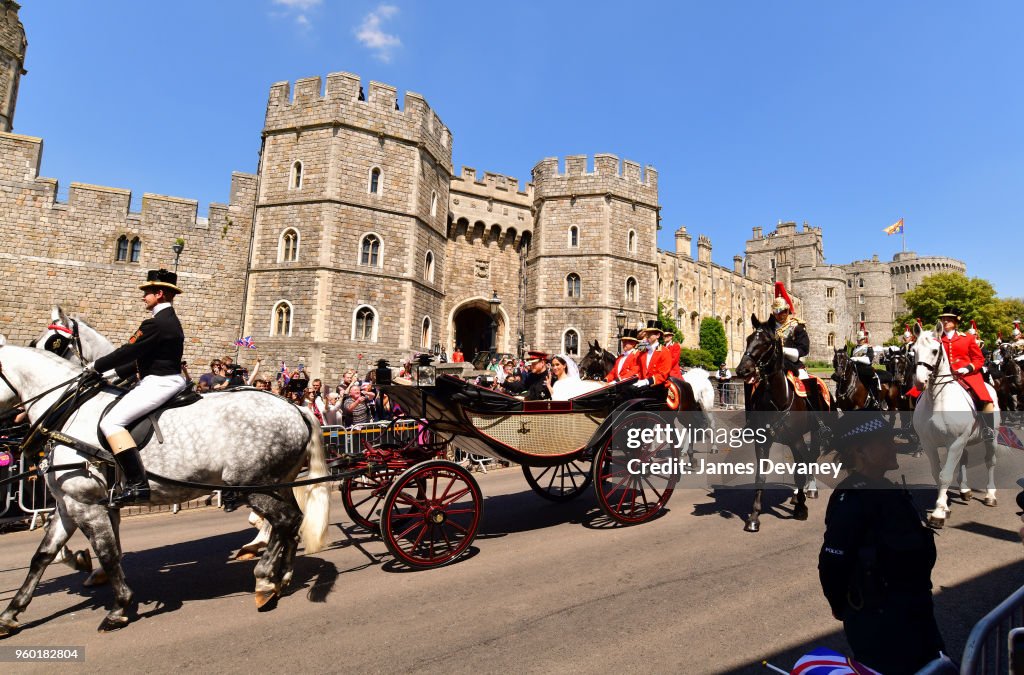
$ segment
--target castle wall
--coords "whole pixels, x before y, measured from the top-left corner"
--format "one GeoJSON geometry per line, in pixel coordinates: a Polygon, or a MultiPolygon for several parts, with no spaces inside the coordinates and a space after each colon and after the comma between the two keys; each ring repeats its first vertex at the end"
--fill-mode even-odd
{"type": "Polygon", "coordinates": [[[801,267],[793,271],[793,287],[799,289],[798,315],[805,321],[810,343],[809,360],[832,362],[835,348],[842,348],[855,333],[855,325],[850,316],[847,295],[847,277],[845,269],[840,266],[801,267]]]}
{"type": "Polygon", "coordinates": [[[147,317],[137,286],[145,280],[146,270],[161,267],[173,269],[174,255],[170,248],[178,236],[186,241],[178,270],[179,284],[185,292],[174,301],[187,335],[185,358],[195,366],[215,355],[231,352],[233,341],[238,338],[255,192],[255,176],[233,173],[229,205],[210,204],[208,219],[197,219],[197,201],[146,193],[139,213],[129,212],[131,192],[123,189],[71,183],[67,203],[56,202],[57,181],[36,176],[41,159],[42,140],[0,132],[0,239],[7,243],[0,255],[0,286],[3,290],[0,319],[10,340],[20,344],[41,335],[49,321],[51,305],[60,303],[69,313],[77,314],[118,345],[147,317]],[[138,263],[115,261],[117,240],[122,235],[143,242],[138,263]]]}
{"type": "Polygon", "coordinates": [[[8,132],[12,131],[20,77],[24,72],[24,63],[27,46],[24,28],[17,16],[19,5],[11,0],[0,0],[0,132],[8,132]]]}

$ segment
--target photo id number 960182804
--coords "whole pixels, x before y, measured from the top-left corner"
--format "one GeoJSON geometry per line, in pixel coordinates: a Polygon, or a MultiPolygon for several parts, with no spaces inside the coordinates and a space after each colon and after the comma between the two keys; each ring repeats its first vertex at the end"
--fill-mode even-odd
{"type": "Polygon", "coordinates": [[[19,647],[4,645],[0,645],[0,662],[72,662],[85,660],[85,650],[83,646],[36,647],[19,647]]]}

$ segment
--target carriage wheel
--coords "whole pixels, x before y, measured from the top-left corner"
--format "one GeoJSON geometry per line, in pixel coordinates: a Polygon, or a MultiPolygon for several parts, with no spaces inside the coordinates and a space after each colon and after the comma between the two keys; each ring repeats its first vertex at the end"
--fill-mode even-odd
{"type": "Polygon", "coordinates": [[[479,486],[468,470],[451,461],[438,459],[422,462],[408,469],[394,480],[384,500],[380,530],[385,543],[395,558],[412,567],[422,569],[440,566],[454,561],[468,549],[476,535],[482,513],[482,499],[479,486]]]}
{"type": "Polygon", "coordinates": [[[537,467],[522,465],[522,469],[526,480],[535,493],[544,498],[554,502],[567,502],[577,497],[585,491],[593,479],[590,462],[582,459],[577,459],[567,463],[549,467],[537,467]]]}
{"type": "Polygon", "coordinates": [[[669,475],[634,474],[629,471],[631,460],[638,459],[641,463],[662,462],[678,457],[679,453],[670,444],[650,445],[634,449],[629,448],[625,442],[626,432],[629,428],[648,428],[665,420],[655,416],[633,414],[617,427],[597,454],[593,463],[592,473],[595,490],[600,507],[612,519],[623,524],[638,524],[654,518],[666,505],[679,479],[679,474],[675,472],[669,475]]]}
{"type": "Polygon", "coordinates": [[[343,506],[347,514],[357,526],[366,531],[375,534],[379,533],[380,507],[392,482],[401,473],[403,469],[388,467],[369,474],[345,478],[340,487],[343,506]]]}

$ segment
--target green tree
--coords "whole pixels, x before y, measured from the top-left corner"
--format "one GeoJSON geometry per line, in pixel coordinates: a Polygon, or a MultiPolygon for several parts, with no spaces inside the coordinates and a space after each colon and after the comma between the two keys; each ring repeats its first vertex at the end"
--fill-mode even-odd
{"type": "Polygon", "coordinates": [[[670,313],[666,312],[664,306],[663,302],[659,299],[657,307],[657,317],[660,324],[665,332],[673,334],[676,342],[681,345],[685,339],[682,332],[678,327],[674,320],[671,318],[670,313]]]}
{"type": "Polygon", "coordinates": [[[993,340],[997,331],[1003,331],[1004,337],[1012,326],[1012,319],[1008,316],[1013,302],[997,299],[993,286],[986,280],[954,273],[940,273],[926,277],[919,286],[903,295],[908,312],[894,322],[894,332],[902,334],[905,322],[913,326],[919,317],[925,328],[930,330],[935,324],[938,316],[946,306],[952,306],[960,311],[962,331],[969,328],[971,320],[975,321],[982,336],[987,341],[993,340]]]}
{"type": "Polygon", "coordinates": [[[711,371],[716,370],[721,361],[715,362],[711,354],[707,351],[703,349],[694,349],[682,348],[680,351],[680,365],[688,367],[699,367],[711,371]]]}
{"type": "Polygon", "coordinates": [[[726,361],[728,349],[724,327],[718,319],[709,317],[702,320],[700,324],[699,333],[699,341],[700,349],[708,352],[711,356],[714,362],[714,368],[726,361]]]}

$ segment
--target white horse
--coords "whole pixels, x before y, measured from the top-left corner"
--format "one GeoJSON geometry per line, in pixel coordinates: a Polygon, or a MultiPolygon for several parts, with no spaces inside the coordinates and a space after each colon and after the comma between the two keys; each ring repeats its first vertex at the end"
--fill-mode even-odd
{"type": "MultiPolygon", "coordinates": [[[[308,554],[322,550],[329,521],[329,488],[325,481],[294,492],[304,503],[304,518],[292,490],[273,489],[273,485],[294,480],[307,460],[310,478],[326,478],[328,474],[319,426],[311,416],[290,403],[264,392],[244,390],[211,394],[189,406],[167,410],[160,418],[162,441],[153,440],[143,448],[149,473],[178,481],[228,486],[268,485],[268,492],[248,493],[246,499],[251,508],[261,513],[273,526],[271,541],[255,570],[257,607],[262,607],[279,595],[290,581],[299,535],[308,554]]],[[[0,617],[0,638],[20,629],[15,619],[27,607],[45,569],[78,528],[86,534],[110,580],[116,602],[99,627],[102,632],[128,625],[134,597],[123,576],[119,535],[119,512],[108,508],[109,484],[90,456],[56,443],[49,459],[53,467],[77,466],[52,470],[45,474],[46,485],[56,500],[56,516],[50,519],[24,582],[0,617]]],[[[24,404],[32,425],[44,419],[71,383],[81,376],[82,368],[45,351],[9,345],[0,334],[0,411],[24,404]]],[[[60,429],[66,436],[99,446],[97,426],[101,413],[118,395],[106,388],[80,406],[60,429]]],[[[180,487],[151,480],[151,504],[179,503],[208,493],[209,489],[180,487]]]]}
{"type": "MultiPolygon", "coordinates": [[[[36,348],[43,349],[83,366],[115,350],[114,344],[80,317],[70,317],[59,305],[52,308],[51,321],[44,333],[32,343],[36,348]]],[[[77,570],[90,572],[90,576],[82,583],[86,587],[105,584],[107,580],[105,572],[101,569],[93,570],[87,549],[73,553],[66,546],[57,556],[56,561],[66,564],[77,570]]],[[[236,558],[242,560],[252,559],[268,545],[270,537],[270,524],[253,511],[248,522],[259,530],[254,539],[241,547],[236,558]]]]}
{"type": "MultiPolygon", "coordinates": [[[[970,497],[971,491],[966,482],[966,466],[965,451],[968,446],[984,443],[986,452],[985,460],[988,471],[988,483],[984,504],[994,507],[997,503],[994,475],[996,462],[995,442],[984,438],[982,425],[975,412],[975,406],[968,392],[956,381],[940,341],[936,336],[941,334],[941,325],[937,325],[934,332],[917,328],[918,337],[912,350],[916,359],[915,385],[923,392],[915,407],[913,418],[914,429],[931,463],[933,477],[938,487],[938,496],[934,509],[929,515],[929,524],[935,527],[942,527],[949,515],[947,491],[954,483],[955,475],[959,469],[960,478],[957,482],[961,496],[970,497]],[[946,447],[946,455],[940,471],[938,447],[946,447]]],[[[999,429],[998,407],[993,417],[993,429],[999,429]]],[[[996,401],[995,392],[986,384],[992,398],[996,401]]]]}

